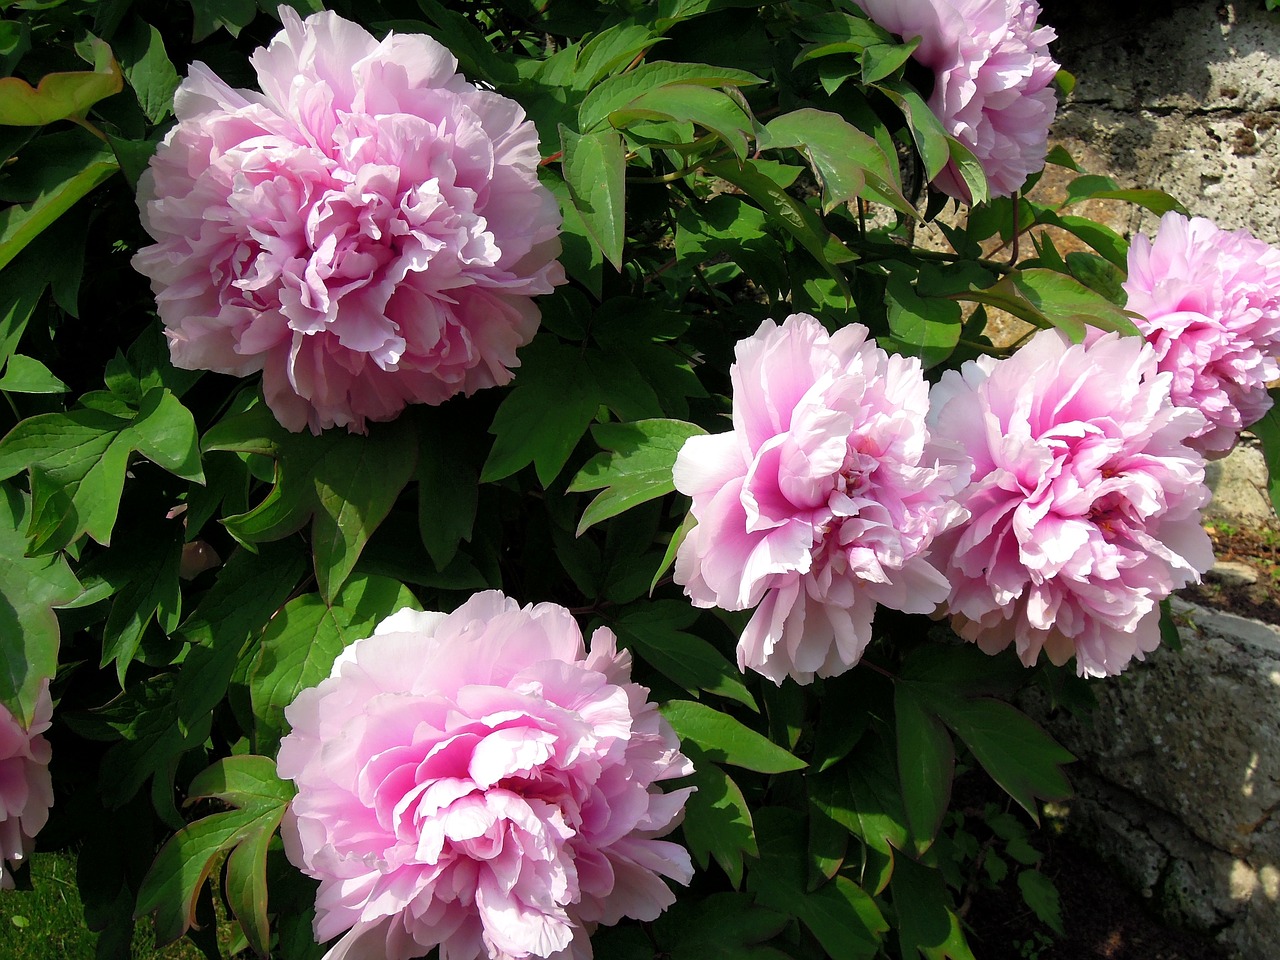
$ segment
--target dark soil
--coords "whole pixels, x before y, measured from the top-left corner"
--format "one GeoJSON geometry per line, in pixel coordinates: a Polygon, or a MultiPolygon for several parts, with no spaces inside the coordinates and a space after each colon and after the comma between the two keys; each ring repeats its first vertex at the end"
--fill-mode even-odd
{"type": "MultiPolygon", "coordinates": [[[[1053,880],[1059,892],[1065,937],[1056,936],[1030,912],[1015,889],[985,888],[974,893],[966,919],[970,927],[969,941],[977,960],[1187,960],[1230,960],[1231,954],[1204,936],[1170,927],[1119,876],[1090,853],[1063,839],[1049,839],[1041,870],[1053,880]]],[[[1047,846],[1044,833],[1037,833],[1033,840],[1042,850],[1047,846]]]]}
{"type": "Polygon", "coordinates": [[[1205,583],[1184,589],[1180,594],[1185,599],[1203,605],[1274,624],[1280,624],[1280,536],[1270,530],[1256,531],[1239,529],[1228,523],[1221,523],[1215,526],[1206,526],[1214,545],[1217,560],[1247,563],[1258,575],[1257,583],[1250,585],[1228,586],[1206,577],[1205,583]]]}

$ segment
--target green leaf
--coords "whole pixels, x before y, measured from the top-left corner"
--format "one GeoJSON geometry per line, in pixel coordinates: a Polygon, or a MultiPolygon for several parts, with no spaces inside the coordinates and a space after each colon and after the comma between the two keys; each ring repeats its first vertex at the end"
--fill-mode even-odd
{"type": "Polygon", "coordinates": [[[201,41],[220,29],[225,29],[233,38],[257,16],[258,10],[255,0],[188,0],[194,13],[193,42],[201,41]]]}
{"type": "Polygon", "coordinates": [[[1060,144],[1055,144],[1049,151],[1046,157],[1046,163],[1061,166],[1079,172],[1083,172],[1078,163],[1073,159],[1068,151],[1060,144]]]}
{"type": "Polygon", "coordinates": [[[420,449],[416,473],[418,484],[418,522],[421,539],[438,570],[444,570],[456,556],[460,542],[471,539],[478,506],[479,474],[471,459],[464,454],[463,446],[470,438],[459,436],[447,418],[432,419],[420,433],[420,449]]]}
{"type": "Polygon", "coordinates": [[[733,194],[719,194],[702,203],[690,203],[681,207],[676,216],[675,253],[678,263],[692,267],[718,257],[732,259],[759,283],[782,290],[787,282],[781,247],[767,230],[765,215],[761,209],[733,194]]]}
{"type": "MultiPolygon", "coordinates": [[[[750,894],[724,891],[699,898],[681,898],[655,922],[653,931],[661,955],[670,955],[671,960],[785,960],[786,956],[770,947],[757,946],[778,935],[789,924],[785,914],[762,908],[750,894]]],[[[650,945],[642,960],[654,960],[654,950],[650,945]]],[[[614,958],[614,954],[604,953],[599,955],[614,958]]]]}
{"type": "Polygon", "coordinates": [[[100,779],[103,802],[111,809],[117,809],[129,801],[149,778],[156,778],[164,796],[171,796],[174,771],[179,756],[201,745],[209,734],[212,718],[208,715],[185,731],[178,723],[178,705],[175,698],[175,678],[170,672],[130,686],[123,696],[86,716],[70,718],[68,722],[83,735],[93,739],[116,740],[103,757],[102,770],[110,773],[100,779]]]}
{"type": "Polygon", "coordinates": [[[1274,508],[1280,513],[1280,402],[1279,391],[1273,389],[1270,393],[1273,403],[1272,408],[1249,428],[1260,440],[1265,461],[1268,471],[1268,492],[1274,508]]]}
{"type": "MultiPolygon", "coordinates": [[[[150,390],[132,421],[95,409],[77,409],[64,413],[43,414],[20,421],[0,442],[0,480],[29,469],[34,506],[27,534],[32,541],[28,553],[47,553],[63,548],[86,533],[100,544],[109,545],[130,456],[134,449],[176,475],[199,482],[203,481],[191,414],[164,388],[150,390]]],[[[121,410],[132,413],[121,403],[121,410]]]]}
{"type": "Polygon", "coordinates": [[[610,129],[583,136],[562,125],[560,131],[563,154],[562,171],[574,205],[591,238],[604,256],[617,270],[621,270],[624,239],[625,173],[625,149],[621,136],[610,129]]]}
{"type": "Polygon", "coordinates": [[[107,43],[91,35],[90,40],[94,58],[94,70],[51,73],[44,76],[35,89],[18,77],[0,78],[0,125],[25,126],[41,126],[63,119],[82,116],[97,102],[120,91],[123,85],[122,75],[107,43]]]}
{"type": "Polygon", "coordinates": [[[247,754],[227,757],[212,764],[193,779],[188,790],[187,806],[201,799],[216,799],[243,809],[270,808],[289,803],[295,792],[292,782],[279,778],[274,760],[266,756],[247,754]]]}
{"type": "Polygon", "coordinates": [[[870,718],[868,710],[850,711],[842,705],[850,701],[859,691],[859,679],[851,673],[825,681],[820,701],[821,710],[814,734],[811,764],[820,773],[826,771],[843,759],[852,751],[868,728],[870,718]]]}
{"type": "MultiPolygon", "coordinates": [[[[563,218],[561,234],[562,252],[559,258],[569,277],[581,283],[598,300],[602,295],[604,257],[599,246],[578,209],[564,180],[553,174],[542,172],[541,177],[544,184],[555,196],[563,218]]],[[[543,300],[543,322],[546,326],[549,321],[549,304],[556,302],[551,297],[543,300]]]]}
{"type": "Polygon", "coordinates": [[[726,763],[763,773],[780,773],[805,768],[805,762],[730,716],[703,704],[691,701],[675,700],[662,705],[660,711],[681,738],[691,740],[715,762],[726,763]]]}
{"type": "Polygon", "coordinates": [[[173,942],[190,928],[196,919],[196,902],[219,854],[229,850],[227,887],[229,903],[246,936],[261,955],[266,955],[267,911],[265,879],[267,849],[293,794],[292,785],[277,778],[274,762],[263,756],[239,755],[219,760],[194,779],[189,790],[188,803],[201,799],[217,799],[236,809],[212,814],[185,826],[161,848],[140,886],[134,918],[154,913],[157,946],[173,942]]]}
{"type": "Polygon", "coordinates": [[[836,114],[805,107],[776,118],[767,123],[760,147],[765,148],[797,147],[806,154],[823,189],[823,208],[825,212],[861,196],[889,205],[911,218],[916,216],[914,208],[902,194],[896,175],[896,159],[887,156],[876,141],[836,114]]]}
{"type": "Polygon", "coordinates": [[[890,44],[894,42],[893,36],[864,16],[856,16],[841,12],[815,13],[797,22],[796,33],[806,40],[825,45],[845,44],[853,48],[854,53],[868,46],[876,44],[890,44]]]}
{"type": "Polygon", "coordinates": [[[751,160],[741,165],[734,161],[725,160],[706,163],[704,169],[709,175],[721,178],[738,187],[760,206],[771,219],[794,237],[814,258],[851,302],[852,298],[847,281],[836,265],[857,259],[857,255],[829,232],[817,214],[794,199],[751,160]]]}
{"type": "Polygon", "coordinates": [[[351,573],[366,543],[390,511],[400,493],[413,474],[417,457],[416,435],[410,430],[407,420],[399,420],[354,442],[347,440],[339,444],[340,462],[330,455],[314,478],[314,487],[317,504],[312,530],[312,542],[317,582],[321,596],[332,599],[351,573]]]}
{"type": "Polygon", "coordinates": [[[938,715],[968,747],[987,773],[1038,823],[1037,799],[1060,800],[1070,795],[1072,788],[1060,767],[1076,759],[1028,716],[1007,703],[989,698],[978,698],[969,700],[933,701],[938,715]]]}
{"type": "Polygon", "coordinates": [[[948,136],[950,160],[954,164],[969,192],[971,206],[985,202],[990,198],[989,186],[981,163],[969,148],[953,137],[948,136]]]}
{"type": "Polygon", "coordinates": [[[62,555],[30,559],[24,557],[26,544],[22,531],[26,523],[29,506],[24,496],[7,484],[0,484],[0,694],[0,703],[12,713],[25,728],[31,723],[37,698],[44,680],[52,678],[58,668],[59,624],[52,607],[72,601],[82,590],[62,555]]]}
{"type": "Polygon", "coordinates": [[[896,859],[890,886],[891,894],[898,921],[897,931],[902,958],[913,958],[921,954],[929,960],[974,960],[951,905],[942,874],[907,857],[896,859]]]}
{"type": "Polygon", "coordinates": [[[609,114],[609,122],[614,128],[623,129],[640,120],[670,120],[693,123],[713,133],[731,148],[734,154],[741,160],[747,158],[748,142],[754,130],[752,121],[737,100],[718,89],[693,83],[677,83],[663,86],[640,95],[623,107],[609,114]]]}
{"type": "MultiPolygon", "coordinates": [[[[179,571],[183,545],[181,526],[170,522],[159,529],[133,530],[130,542],[118,548],[123,555],[118,568],[109,572],[118,578],[128,577],[115,594],[103,633],[103,647],[99,666],[104,668],[115,661],[118,681],[123,689],[127,668],[133,659],[146,629],[157,617],[166,622],[176,621],[181,609],[179,571]],[[140,535],[143,542],[135,540],[140,535]]],[[[117,550],[105,555],[113,560],[117,550]]]]}
{"type": "Polygon", "coordinates": [[[735,701],[755,712],[759,709],[741,679],[741,674],[711,643],[685,630],[697,619],[698,612],[683,601],[655,601],[640,605],[624,613],[615,625],[618,634],[648,663],[691,693],[704,690],[735,701]]]}
{"type": "Polygon", "coordinates": [[[849,851],[850,833],[846,828],[823,813],[816,805],[810,804],[808,815],[809,824],[807,853],[808,857],[808,876],[807,889],[812,892],[831,880],[841,870],[849,851]]]}
{"type": "Polygon", "coordinates": [[[144,113],[152,124],[159,124],[172,114],[174,97],[180,79],[166,51],[163,39],[157,28],[136,19],[133,26],[125,33],[120,52],[125,77],[135,94],[144,113]]]}
{"type": "Polygon", "coordinates": [[[674,562],[678,550],[690,531],[696,526],[696,520],[690,512],[672,535],[657,569],[650,582],[649,590],[650,596],[656,588],[659,581],[674,562]]]}
{"type": "Polygon", "coordinates": [[[825,814],[843,825],[871,848],[891,857],[894,849],[909,850],[909,830],[896,768],[896,749],[892,752],[880,736],[865,735],[848,760],[809,780],[810,798],[825,814]]]}
{"type": "Polygon", "coordinates": [[[135,920],[154,912],[156,945],[161,946],[175,941],[195,923],[196,901],[212,870],[214,861],[220,853],[240,843],[252,833],[260,815],[256,809],[217,812],[182,829],[162,847],[143,880],[136,905],[135,920]]]}
{"type": "Polygon", "coordinates": [[[586,508],[576,530],[578,536],[594,525],[643,503],[675,491],[672,472],[677,456],[689,437],[705,434],[703,429],[693,424],[672,420],[647,420],[631,423],[611,423],[594,425],[592,433],[598,444],[607,452],[592,458],[578,473],[568,487],[568,493],[604,489],[586,508]]]}
{"type": "Polygon", "coordinates": [[[684,745],[683,749],[693,763],[695,770],[688,781],[698,789],[687,799],[682,827],[690,853],[702,869],[706,869],[712,858],[723,869],[735,889],[742,883],[744,854],[753,857],[758,855],[751,813],[741,789],[727,773],[698,750],[684,745]]]}
{"type": "Polygon", "coordinates": [[[1059,216],[1048,210],[1037,211],[1036,220],[1040,223],[1056,226],[1072,234],[1089,245],[1107,260],[1122,270],[1127,269],[1128,241],[1110,228],[1087,218],[1069,215],[1059,216]]]}
{"type": "Polygon", "coordinates": [[[932,844],[948,808],[955,765],[954,747],[949,733],[939,719],[928,711],[909,683],[899,682],[894,684],[898,771],[906,817],[918,850],[922,852],[932,844]]]}
{"type": "Polygon", "coordinates": [[[43,231],[89,192],[116,172],[118,165],[110,147],[81,131],[39,137],[20,157],[5,184],[5,198],[14,202],[0,211],[0,269],[5,266],[43,231]],[[24,176],[16,180],[13,175],[20,169],[24,176]]]}
{"type": "Polygon", "coordinates": [[[1136,326],[1122,309],[1068,275],[1044,268],[1030,268],[1005,275],[994,285],[984,290],[976,290],[954,295],[953,299],[978,301],[1003,309],[1035,325],[1043,327],[1056,326],[1077,343],[1083,341],[1087,325],[1128,335],[1139,335],[1136,326]]]}
{"type": "Polygon", "coordinates": [[[876,88],[892,101],[902,112],[917,149],[924,164],[926,179],[931,181],[939,175],[951,159],[951,151],[947,133],[941,122],[916,90],[905,82],[889,80],[879,84],[876,88]]]}
{"type": "Polygon", "coordinates": [[[1023,870],[1018,875],[1017,881],[1024,900],[1039,919],[1048,926],[1060,937],[1065,936],[1059,894],[1053,882],[1042,873],[1036,870],[1023,870]]]}
{"type": "Polygon", "coordinates": [[[906,43],[873,44],[864,48],[859,55],[862,82],[866,84],[873,84],[886,78],[897,71],[908,60],[919,45],[921,39],[917,37],[906,43]]]}
{"type": "Polygon", "coordinates": [[[501,479],[532,463],[544,488],[557,477],[603,401],[601,388],[581,361],[581,352],[544,337],[535,339],[522,353],[522,365],[513,389],[499,407],[489,431],[496,438],[481,473],[482,484],[501,479]]]}
{"type": "Polygon", "coordinates": [[[16,349],[29,321],[49,284],[50,271],[47,264],[46,243],[39,242],[27,250],[0,272],[0,362],[7,361],[16,349]]]}
{"type": "Polygon", "coordinates": [[[1116,265],[1097,255],[1079,251],[1066,254],[1065,263],[1070,273],[1085,286],[1101,295],[1114,304],[1122,308],[1127,301],[1127,295],[1123,288],[1125,273],[1116,265]]]}
{"type": "Polygon", "coordinates": [[[305,571],[305,561],[293,542],[263,546],[257,554],[242,548],[233,553],[220,570],[216,581],[179,628],[178,637],[192,644],[179,673],[175,696],[178,702],[177,721],[184,730],[205,720],[225,695],[245,645],[285,603],[305,571]]]}
{"type": "Polygon", "coordinates": [[[1010,281],[1017,291],[1052,323],[1071,332],[1073,318],[1081,318],[1090,325],[1108,331],[1117,331],[1127,335],[1141,336],[1139,330],[1121,308],[1073,278],[1049,269],[1032,268],[1007,275],[1002,282],[1010,281]]]}
{"type": "Polygon", "coordinates": [[[909,651],[899,671],[899,679],[911,682],[914,690],[928,709],[936,698],[991,695],[1002,697],[1010,696],[1027,681],[1027,670],[1013,653],[992,656],[984,653],[973,644],[963,643],[948,644],[924,643],[909,651]]]}
{"type": "Polygon", "coordinates": [[[518,72],[474,24],[469,18],[435,0],[416,0],[434,28],[427,31],[449,49],[458,59],[461,70],[466,76],[496,85],[515,81],[518,72]]]}
{"type": "Polygon", "coordinates": [[[1109,177],[1094,175],[1083,175],[1068,183],[1066,200],[1062,203],[1063,207],[1088,199],[1115,199],[1141,206],[1160,216],[1172,210],[1187,216],[1187,210],[1177,199],[1163,191],[1151,189],[1122,189],[1109,177]]]}
{"type": "Polygon", "coordinates": [[[420,607],[412,594],[402,584],[384,577],[356,575],[346,582],[330,605],[314,592],[293,598],[271,618],[262,636],[260,648],[247,680],[256,723],[255,748],[274,753],[286,728],[284,710],[303,689],[314,686],[329,676],[334,660],[351,642],[371,636],[377,623],[399,609],[420,607]]]}
{"type": "Polygon", "coordinates": [[[138,414],[126,431],[127,439],[131,446],[149,460],[177,476],[200,484],[204,483],[197,432],[193,416],[169,389],[162,388],[149,390],[142,399],[138,414]]]}
{"type": "Polygon", "coordinates": [[[606,76],[630,64],[638,54],[662,40],[646,25],[625,22],[604,29],[589,39],[579,51],[572,81],[575,89],[587,90],[595,86],[606,76]]]}
{"type": "Polygon", "coordinates": [[[760,854],[758,863],[749,865],[747,882],[760,904],[798,918],[812,932],[832,960],[869,960],[878,954],[882,936],[889,928],[873,898],[843,874],[812,892],[807,889],[805,859],[806,840],[803,819],[793,811],[776,808],[757,810],[755,824],[760,854]]]}
{"type": "Polygon", "coordinates": [[[119,449],[107,454],[128,422],[96,410],[81,409],[64,413],[42,414],[19,422],[0,442],[0,479],[6,479],[26,469],[31,471],[32,504],[28,533],[34,539],[33,552],[55,552],[87,532],[102,544],[109,541],[123,484],[127,458],[120,456],[119,449]]]}
{"type": "Polygon", "coordinates": [[[53,374],[40,361],[22,355],[14,354],[9,357],[3,375],[0,379],[0,391],[30,394],[56,394],[68,392],[70,388],[53,374]]]}
{"type": "Polygon", "coordinates": [[[653,61],[639,65],[635,70],[606,79],[587,94],[579,109],[578,126],[580,131],[590,133],[594,128],[607,122],[609,115],[624,108],[635,99],[658,88],[673,84],[694,84],[711,87],[737,87],[754,85],[762,82],[760,78],[748,72],[731,68],[700,64],[653,61]]]}
{"type": "Polygon", "coordinates": [[[951,299],[922,297],[901,270],[889,274],[886,288],[885,301],[893,345],[899,353],[920,358],[923,367],[927,369],[944,361],[951,355],[959,341],[962,330],[963,311],[960,304],[951,299]]]}
{"type": "Polygon", "coordinates": [[[242,543],[256,543],[277,540],[302,528],[313,516],[312,549],[316,578],[322,595],[330,599],[350,574],[373,533],[383,521],[414,472],[417,455],[417,435],[407,417],[386,424],[372,423],[364,436],[333,430],[316,437],[306,433],[292,434],[279,427],[263,404],[218,423],[204,436],[203,449],[263,453],[276,459],[273,487],[266,497],[249,512],[223,518],[227,530],[242,543]]]}
{"type": "Polygon", "coordinates": [[[234,847],[227,859],[224,886],[228,905],[239,923],[251,948],[261,957],[269,957],[270,939],[270,927],[268,918],[267,857],[273,834],[263,829],[250,834],[234,847]]]}

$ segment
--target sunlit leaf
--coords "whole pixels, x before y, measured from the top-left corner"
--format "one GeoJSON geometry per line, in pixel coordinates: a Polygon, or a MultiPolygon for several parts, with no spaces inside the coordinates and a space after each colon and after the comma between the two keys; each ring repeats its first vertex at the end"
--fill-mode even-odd
{"type": "Polygon", "coordinates": [[[107,43],[95,37],[90,40],[94,57],[94,70],[50,73],[44,76],[34,88],[18,77],[0,78],[0,125],[40,126],[71,117],[82,116],[93,104],[122,90],[123,80],[119,64],[115,60],[107,43]]]}
{"type": "Polygon", "coordinates": [[[675,491],[672,471],[677,455],[689,437],[706,433],[694,424],[671,420],[647,420],[622,424],[599,424],[592,428],[593,437],[607,452],[592,458],[578,473],[568,487],[569,493],[603,489],[586,508],[577,529],[578,536],[591,526],[640,504],[675,491]]]}
{"type": "Polygon", "coordinates": [[[53,677],[57,668],[59,644],[59,624],[52,607],[74,600],[81,590],[80,585],[61,555],[32,558],[25,557],[26,540],[23,534],[29,508],[27,498],[7,484],[0,484],[0,694],[0,705],[9,710],[25,726],[30,724],[42,682],[53,677]]]}
{"type": "Polygon", "coordinates": [[[661,712],[681,738],[690,740],[715,762],[726,763],[763,773],[778,773],[805,768],[805,762],[732,717],[703,704],[691,701],[675,700],[662,705],[661,712]]]}
{"type": "Polygon", "coordinates": [[[583,136],[562,125],[560,131],[563,154],[562,169],[574,205],[591,237],[603,255],[617,270],[621,270],[624,239],[625,171],[625,152],[621,136],[610,129],[583,136]]]}

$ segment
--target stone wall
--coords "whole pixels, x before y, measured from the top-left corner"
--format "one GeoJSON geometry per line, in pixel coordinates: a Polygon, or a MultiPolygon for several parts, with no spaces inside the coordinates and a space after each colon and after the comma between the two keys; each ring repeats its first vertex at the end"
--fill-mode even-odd
{"type": "MultiPolygon", "coordinates": [[[[1184,650],[1161,650],[1123,676],[1094,685],[1102,705],[1090,723],[1049,716],[1053,732],[1083,760],[1072,777],[1080,793],[1070,807],[1069,828],[1115,864],[1172,921],[1211,933],[1243,960],[1272,960],[1280,950],[1280,770],[1280,631],[1252,621],[1182,605],[1184,650]]],[[[1111,3],[1045,0],[1042,20],[1059,28],[1058,59],[1079,81],[1060,113],[1053,135],[1089,172],[1111,175],[1123,187],[1159,187],[1177,196],[1191,212],[1280,245],[1280,15],[1267,13],[1262,0],[1111,3]]],[[[1266,472],[1259,451],[1247,440],[1235,454],[1210,469],[1216,499],[1209,513],[1246,527],[1275,522],[1265,495],[1266,472]]],[[[1081,210],[1125,235],[1155,231],[1156,216],[1125,204],[1099,200],[1081,210]]],[[[1041,189],[1060,189],[1069,175],[1050,170],[1041,189]]]]}
{"type": "Polygon", "coordinates": [[[1275,960],[1280,935],[1280,749],[1280,628],[1175,601],[1183,650],[1162,649],[1121,676],[1094,685],[1100,708],[1090,717],[1049,716],[1044,700],[1033,695],[1025,707],[1046,719],[1052,732],[1083,760],[1071,773],[1077,793],[1066,809],[1068,830],[1124,875],[1171,922],[1211,934],[1246,960],[1275,960]]]}
{"type": "MultiPolygon", "coordinates": [[[[1043,20],[1056,26],[1061,37],[1054,48],[1060,62],[1077,77],[1078,85],[1059,114],[1053,134],[1090,172],[1111,174],[1124,186],[1156,186],[1177,196],[1193,214],[1207,216],[1226,229],[1246,228],[1268,243],[1280,240],[1280,18],[1264,9],[1263,0],[1152,2],[1128,4],[1047,0],[1043,20]]],[[[1143,210],[1113,202],[1101,202],[1094,207],[1124,233],[1153,230],[1157,218],[1143,210]]]]}

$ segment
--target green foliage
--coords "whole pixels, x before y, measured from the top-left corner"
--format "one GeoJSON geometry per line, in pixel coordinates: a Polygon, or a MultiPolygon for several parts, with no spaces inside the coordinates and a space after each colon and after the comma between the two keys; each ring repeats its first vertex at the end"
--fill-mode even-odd
{"type": "MultiPolygon", "coordinates": [[[[698,611],[670,580],[676,550],[695,523],[671,473],[686,439],[726,430],[734,346],[768,318],[810,311],[831,328],[861,321],[884,349],[919,359],[933,377],[993,348],[987,321],[996,309],[1082,339],[1088,326],[1134,334],[1121,300],[1127,241],[1077,212],[1085,199],[1180,211],[1174,198],[1090,175],[1059,149],[1047,159],[1076,173],[1060,203],[991,197],[980,164],[930,113],[906,43],[843,3],[757,4],[739,0],[665,0],[619,4],[336,0],[332,8],[379,31],[426,31],[451,49],[466,76],[520,102],[541,134],[541,177],[564,211],[563,263],[570,282],[536,301],[543,321],[508,385],[369,425],[368,434],[288,432],[271,417],[255,381],[174,369],[149,286],[127,264],[146,242],[134,197],[140,175],[171,124],[183,65],[202,59],[237,87],[253,83],[246,56],[276,31],[276,4],[267,0],[200,0],[171,4],[53,2],[11,4],[0,40],[0,373],[0,701],[26,722],[46,679],[59,703],[54,820],[47,835],[80,847],[80,893],[102,960],[130,957],[135,917],[153,915],[159,941],[183,937],[210,958],[239,947],[286,960],[311,960],[314,887],[287,864],[275,834],[291,793],[270,760],[287,730],[286,706],[329,674],[337,656],[398,608],[449,610],[489,586],[525,602],[555,601],[614,631],[696,767],[681,832],[700,873],[657,922],[599,928],[596,955],[626,959],[971,958],[957,906],[975,881],[1013,885],[1049,930],[1060,930],[1061,911],[1022,816],[994,806],[978,818],[957,813],[952,791],[964,776],[987,776],[1034,820],[1040,800],[1065,796],[1067,753],[1007,699],[1033,677],[1069,701],[1070,681],[1052,670],[1033,675],[1010,656],[991,658],[919,618],[879,617],[863,664],[841,677],[777,687],[737,668],[732,647],[749,613],[698,611]],[[967,216],[936,219],[951,250],[919,250],[912,232],[946,205],[926,183],[952,162],[975,198],[967,216]],[[233,946],[214,936],[216,916],[231,917],[233,946]]],[[[1280,420],[1255,426],[1276,476],[1280,420]]],[[[305,16],[319,0],[293,0],[305,16]]]]}
{"type": "Polygon", "coordinates": [[[226,852],[226,886],[228,903],[254,951],[266,957],[269,943],[266,880],[268,847],[293,794],[292,785],[277,778],[274,762],[265,756],[241,755],[216,762],[192,781],[187,802],[208,799],[220,801],[234,809],[209,815],[182,828],[162,847],[141,885],[135,915],[155,914],[157,944],[167,944],[177,939],[196,922],[197,899],[219,855],[226,852]]]}

